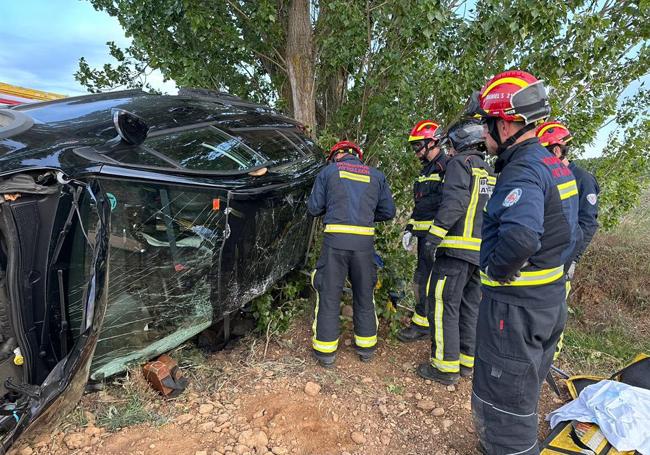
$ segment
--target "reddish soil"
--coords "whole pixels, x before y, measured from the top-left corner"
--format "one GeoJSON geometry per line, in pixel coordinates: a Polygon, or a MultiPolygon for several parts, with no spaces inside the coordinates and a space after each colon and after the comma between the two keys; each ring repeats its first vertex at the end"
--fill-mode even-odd
{"type": "MultiPolygon", "coordinates": [[[[353,454],[376,455],[393,453],[462,455],[475,453],[476,438],[471,423],[470,401],[471,381],[463,378],[456,387],[450,388],[420,379],[414,371],[417,364],[428,359],[428,343],[423,341],[407,345],[382,341],[375,359],[369,363],[360,362],[350,346],[350,331],[345,331],[335,369],[322,369],[310,357],[308,321],[302,320],[287,334],[265,346],[264,340],[248,338],[232,351],[210,355],[205,363],[185,370],[192,381],[187,391],[174,400],[162,400],[147,390],[143,380],[135,372],[129,380],[147,398],[145,407],[168,419],[168,423],[157,425],[150,423],[133,426],[111,433],[92,424],[94,415],[102,415],[111,401],[118,403],[113,390],[86,395],[81,405],[92,421],[84,424],[70,424],[49,438],[16,448],[24,453],[60,454],[75,453],[156,455],[199,454],[353,454]],[[305,393],[305,386],[310,381],[322,387],[314,397],[305,393]],[[77,445],[70,435],[81,435],[77,445]]],[[[545,384],[541,406],[542,415],[558,405],[545,384]]],[[[540,433],[547,432],[546,424],[542,423],[540,433]]]]}

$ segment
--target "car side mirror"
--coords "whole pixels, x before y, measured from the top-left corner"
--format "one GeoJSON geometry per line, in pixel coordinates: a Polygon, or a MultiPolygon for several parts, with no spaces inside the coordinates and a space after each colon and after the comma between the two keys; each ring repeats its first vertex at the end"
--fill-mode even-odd
{"type": "Polygon", "coordinates": [[[130,145],[139,145],[143,143],[147,137],[149,129],[149,127],[143,119],[132,113],[122,109],[113,108],[111,111],[114,126],[121,140],[130,145]]]}

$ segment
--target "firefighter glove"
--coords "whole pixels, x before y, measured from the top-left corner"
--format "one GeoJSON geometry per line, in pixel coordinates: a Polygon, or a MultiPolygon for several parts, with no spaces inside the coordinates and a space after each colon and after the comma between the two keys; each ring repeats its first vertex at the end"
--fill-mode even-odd
{"type": "Polygon", "coordinates": [[[568,269],[566,275],[566,277],[569,281],[573,280],[574,274],[575,273],[576,261],[572,261],[568,269]]]}
{"type": "Polygon", "coordinates": [[[425,254],[430,263],[433,263],[435,259],[435,255],[437,247],[435,244],[430,241],[426,240],[424,247],[425,254]]]}
{"type": "Polygon", "coordinates": [[[407,251],[412,251],[414,246],[415,238],[411,232],[409,231],[405,231],[402,238],[402,244],[403,248],[407,251]]]}

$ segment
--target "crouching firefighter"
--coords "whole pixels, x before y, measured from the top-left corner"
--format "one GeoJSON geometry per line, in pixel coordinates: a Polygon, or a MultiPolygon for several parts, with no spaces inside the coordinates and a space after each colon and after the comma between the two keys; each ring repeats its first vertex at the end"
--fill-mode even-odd
{"type": "MultiPolygon", "coordinates": [[[[566,279],[566,296],[568,300],[576,265],[584,252],[589,245],[599,226],[598,219],[598,197],[600,190],[598,183],[592,174],[568,159],[569,143],[573,138],[567,127],[558,122],[546,122],[538,127],[536,132],[541,144],[571,170],[577,182],[579,203],[578,222],[582,236],[578,240],[570,261],[565,265],[566,279]]],[[[562,346],[563,336],[561,336],[556,349],[554,360],[559,356],[562,346]]]]}
{"type": "Polygon", "coordinates": [[[492,77],[477,95],[474,107],[485,118],[485,134],[487,151],[498,156],[495,167],[500,176],[484,212],[480,262],[483,297],[479,309],[477,328],[477,348],[473,382],[472,405],[474,423],[483,452],[491,455],[514,454],[539,454],[537,409],[541,386],[550,368],[555,348],[566,321],[565,282],[564,266],[574,250],[579,233],[578,219],[578,189],[572,172],[541,145],[535,134],[535,125],[549,117],[550,107],[543,83],[524,71],[508,71],[492,77]]]}
{"type": "Polygon", "coordinates": [[[444,173],[446,158],[440,146],[443,138],[442,129],[438,124],[430,120],[424,120],[417,123],[411,131],[408,141],[413,151],[422,164],[422,169],[413,186],[414,208],[411,216],[406,226],[402,239],[403,248],[408,251],[413,250],[413,243],[417,238],[417,264],[414,277],[415,310],[409,326],[402,329],[398,332],[397,337],[400,341],[409,342],[427,338],[429,334],[429,326],[426,295],[425,290],[428,277],[433,265],[424,248],[425,238],[439,204],[442,180],[444,173]]]}
{"type": "Polygon", "coordinates": [[[315,269],[312,273],[312,284],[317,294],[312,339],[313,354],[322,366],[330,368],[334,364],[339,338],[339,318],[342,289],[346,278],[350,279],[353,297],[353,317],[355,348],[362,361],[369,361],[376,350],[378,322],[375,310],[373,293],[377,278],[374,256],[374,223],[393,219],[396,211],[391,192],[384,175],[376,169],[362,163],[363,153],[359,146],[349,141],[342,141],[333,146],[328,155],[329,164],[317,176],[308,203],[308,210],[312,216],[323,216],[324,230],[322,250],[315,269]]]}
{"type": "Polygon", "coordinates": [[[483,128],[481,121],[474,119],[460,120],[449,128],[447,136],[453,156],[447,163],[442,189],[441,201],[427,234],[425,248],[427,255],[436,257],[426,287],[432,344],[430,361],[419,365],[417,371],[421,377],[445,384],[452,384],[458,382],[460,375],[470,376],[474,365],[475,331],[480,297],[479,256],[483,209],[491,194],[496,181],[492,168],[485,162],[483,128]]]}

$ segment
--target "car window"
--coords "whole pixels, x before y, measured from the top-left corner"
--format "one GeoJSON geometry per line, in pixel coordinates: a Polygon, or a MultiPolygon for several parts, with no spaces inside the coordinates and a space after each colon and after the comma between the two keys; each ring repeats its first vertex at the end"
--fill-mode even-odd
{"type": "Polygon", "coordinates": [[[275,165],[279,165],[290,162],[304,159],[308,154],[298,146],[299,142],[295,134],[290,131],[285,132],[279,129],[234,129],[232,134],[236,134],[244,143],[257,152],[267,157],[269,161],[275,165]]]}
{"type": "MultiPolygon", "coordinates": [[[[115,180],[102,180],[102,186],[111,205],[110,254],[107,309],[92,365],[92,378],[99,379],[123,370],[128,363],[151,357],[175,347],[182,340],[188,339],[211,325],[213,313],[211,301],[218,285],[219,253],[226,235],[225,196],[217,190],[202,190],[183,187],[115,180]]],[[[81,293],[71,298],[70,315],[74,327],[79,327],[81,315],[81,293]]],[[[94,232],[89,232],[89,237],[94,240],[94,232]]]]}
{"type": "Polygon", "coordinates": [[[151,150],[159,153],[178,163],[183,168],[192,170],[221,171],[246,170],[263,164],[268,161],[263,155],[247,147],[237,138],[230,135],[225,132],[213,127],[205,127],[196,129],[172,133],[154,137],[147,139],[144,144],[145,150],[151,150]]]}
{"type": "Polygon", "coordinates": [[[121,147],[103,153],[111,159],[129,165],[175,169],[185,169],[193,171],[222,172],[243,171],[262,166],[270,166],[281,172],[283,170],[290,171],[315,161],[317,148],[313,142],[301,134],[296,128],[237,128],[226,130],[219,129],[213,126],[201,127],[166,133],[162,131],[149,138],[139,147],[121,147]]]}

